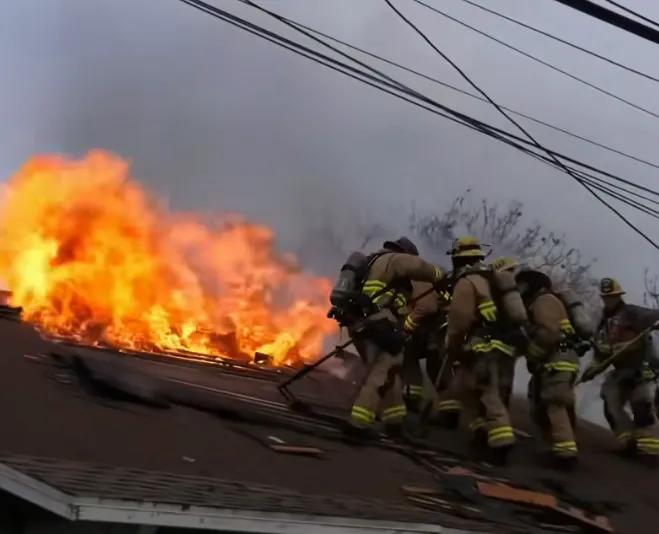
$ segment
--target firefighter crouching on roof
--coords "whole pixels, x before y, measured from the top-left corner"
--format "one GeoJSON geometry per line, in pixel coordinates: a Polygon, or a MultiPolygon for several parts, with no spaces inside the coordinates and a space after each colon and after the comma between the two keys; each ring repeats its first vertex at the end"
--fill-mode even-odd
{"type": "Polygon", "coordinates": [[[409,310],[404,323],[404,329],[410,335],[404,350],[404,358],[402,374],[404,398],[409,412],[420,413],[424,401],[425,379],[420,360],[426,359],[426,366],[437,366],[436,360],[439,358],[438,343],[439,327],[438,323],[440,314],[439,296],[431,283],[412,281],[412,298],[414,302],[409,310]]]}
{"type": "MultiPolygon", "coordinates": [[[[505,405],[509,408],[510,400],[514,381],[516,358],[504,360],[499,368],[499,385],[502,399],[505,405]]],[[[507,273],[511,278],[512,283],[520,267],[519,263],[515,258],[509,257],[501,257],[491,263],[491,268],[497,273],[507,273]]],[[[516,348],[521,344],[526,348],[526,339],[522,339],[523,334],[515,324],[509,324],[509,331],[504,334],[504,339],[516,348]]],[[[516,350],[515,357],[519,356],[519,351],[516,350]]],[[[504,324],[501,328],[505,328],[504,324]]],[[[513,282],[516,286],[516,282],[513,282]]]]}
{"type": "MultiPolygon", "coordinates": [[[[402,396],[402,388],[399,375],[403,360],[403,351],[406,335],[402,327],[405,322],[404,312],[412,294],[412,281],[435,283],[442,279],[443,274],[440,268],[420,258],[416,247],[407,237],[385,242],[381,251],[371,256],[361,291],[370,302],[371,310],[362,326],[350,325],[348,329],[357,350],[368,366],[366,377],[353,404],[349,421],[349,429],[358,433],[369,433],[379,415],[388,432],[395,434],[400,431],[407,412],[402,396]]],[[[406,328],[411,329],[412,324],[408,320],[406,328]]]]}
{"type": "MultiPolygon", "coordinates": [[[[404,396],[408,411],[419,415],[423,422],[431,419],[438,400],[435,384],[442,369],[442,360],[444,353],[444,341],[446,308],[450,299],[449,287],[439,288],[425,282],[413,281],[413,303],[405,322],[404,327],[409,336],[405,349],[402,375],[404,387],[404,396]],[[425,373],[422,368],[421,360],[425,360],[425,373]]],[[[446,285],[446,278],[442,284],[446,285]]]]}
{"type": "Polygon", "coordinates": [[[623,299],[624,291],[616,280],[604,277],[600,284],[600,291],[604,304],[604,314],[596,333],[594,362],[584,373],[581,381],[589,381],[611,364],[615,368],[607,375],[601,390],[606,419],[624,450],[655,462],[659,454],[659,425],[654,404],[656,375],[653,369],[651,337],[651,331],[659,328],[659,311],[627,304],[623,299]],[[627,402],[631,405],[633,421],[625,410],[627,402]],[[615,353],[620,354],[611,361],[607,361],[615,353]]]}
{"type": "Polygon", "coordinates": [[[447,315],[455,282],[455,271],[448,275],[442,295],[442,318],[438,335],[438,365],[436,370],[429,366],[428,373],[435,387],[437,394],[431,409],[430,420],[441,427],[451,429],[457,428],[462,410],[461,394],[462,380],[459,361],[449,356],[446,350],[446,341],[447,315]]]}
{"type": "Polygon", "coordinates": [[[524,267],[517,275],[518,286],[528,310],[530,322],[530,341],[527,351],[527,367],[532,376],[529,386],[532,416],[534,420],[543,431],[551,456],[563,464],[573,462],[578,454],[575,432],[576,419],[575,412],[575,384],[579,371],[579,357],[583,354],[575,340],[577,335],[563,300],[552,291],[552,284],[548,276],[539,271],[524,267]]]}
{"type": "MultiPolygon", "coordinates": [[[[500,312],[493,298],[493,271],[483,263],[484,255],[479,241],[472,237],[463,237],[455,241],[451,256],[457,280],[448,313],[446,344],[449,357],[460,361],[463,380],[462,398],[465,418],[470,421],[477,421],[480,415],[483,419],[483,428],[487,436],[487,444],[490,449],[501,453],[503,459],[507,450],[514,444],[515,438],[507,408],[502,398],[499,379],[499,367],[508,367],[515,354],[515,348],[502,341],[498,328],[500,312]]],[[[515,294],[519,300],[519,313],[525,317],[526,313],[516,288],[510,288],[510,295],[515,294]]]]}

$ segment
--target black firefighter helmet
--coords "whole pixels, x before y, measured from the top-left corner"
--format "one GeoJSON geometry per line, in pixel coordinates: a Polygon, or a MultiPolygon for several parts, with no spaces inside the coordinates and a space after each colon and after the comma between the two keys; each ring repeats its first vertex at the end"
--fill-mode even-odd
{"type": "Polygon", "coordinates": [[[409,254],[413,255],[418,256],[419,254],[418,250],[415,244],[408,238],[403,236],[396,240],[385,241],[382,248],[396,252],[409,254]]]}
{"type": "Polygon", "coordinates": [[[528,266],[522,266],[515,278],[521,293],[524,295],[532,295],[543,289],[550,290],[552,287],[552,283],[549,277],[541,271],[532,268],[528,266]]]}

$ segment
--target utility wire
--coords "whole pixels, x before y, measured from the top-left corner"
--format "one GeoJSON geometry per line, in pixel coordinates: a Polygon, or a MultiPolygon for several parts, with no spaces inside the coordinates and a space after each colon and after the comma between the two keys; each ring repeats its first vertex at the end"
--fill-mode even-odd
{"type": "MultiPolygon", "coordinates": [[[[652,42],[659,44],[659,30],[643,24],[588,0],[554,0],[560,3],[614,26],[652,42]]],[[[657,25],[654,21],[651,23],[657,25]]]]}
{"type": "Polygon", "coordinates": [[[638,18],[656,26],[659,27],[659,23],[650,18],[643,15],[635,11],[630,9],[619,3],[612,0],[605,0],[609,3],[617,7],[627,13],[635,16],[638,18]]]}
{"type": "MultiPolygon", "coordinates": [[[[313,33],[387,64],[461,94],[482,102],[488,102],[485,98],[426,74],[413,69],[377,54],[354,45],[302,23],[287,19],[290,22],[313,33]]],[[[659,169],[659,164],[625,152],[558,126],[506,106],[501,105],[502,109],[518,116],[592,145],[645,165],[659,169]]],[[[469,2],[469,0],[462,0],[469,2]]]]}
{"type": "MultiPolygon", "coordinates": [[[[452,121],[485,134],[540,159],[548,157],[533,154],[531,150],[505,137],[513,135],[502,130],[493,128],[486,124],[438,103],[416,92],[411,93],[412,98],[397,92],[405,92],[401,88],[402,84],[394,84],[343,63],[243,19],[200,0],[180,0],[180,1],[208,14],[276,44],[344,74],[435,114],[439,115],[452,121]],[[420,97],[424,97],[424,103],[418,102],[420,97]],[[381,86],[390,87],[386,89],[381,86]]],[[[603,202],[615,213],[624,220],[624,216],[606,202],[603,202]]],[[[654,194],[658,192],[648,190],[654,194]]],[[[634,229],[638,232],[642,234],[640,230],[634,229]]],[[[549,164],[553,166],[550,160],[549,164]]]]}
{"type": "MultiPolygon", "coordinates": [[[[499,112],[504,117],[530,140],[534,144],[536,148],[547,153],[548,156],[568,174],[580,184],[595,198],[601,203],[618,215],[619,218],[638,233],[656,249],[659,250],[659,245],[637,227],[633,223],[607,202],[586,183],[565,166],[566,165],[550,151],[543,147],[535,138],[504,110],[483,90],[453,61],[432,42],[416,25],[399,10],[395,7],[391,0],[385,0],[388,6],[406,23],[432,48],[460,74],[465,80],[494,106],[499,112]]],[[[421,0],[414,0],[421,3],[421,0]]]]}
{"type": "Polygon", "coordinates": [[[617,67],[655,82],[659,82],[659,78],[633,68],[581,46],[536,27],[482,5],[470,0],[461,0],[464,2],[476,8],[501,18],[551,39],[590,55],[617,67]]]}
{"type": "MultiPolygon", "coordinates": [[[[345,58],[367,69],[376,75],[380,82],[393,89],[402,91],[411,96],[418,98],[427,103],[474,125],[479,129],[485,127],[488,131],[511,138],[516,142],[528,145],[533,145],[530,141],[504,130],[474,119],[462,113],[456,111],[416,91],[369,65],[351,56],[322,40],[310,34],[305,28],[300,29],[301,24],[263,7],[250,0],[236,0],[239,2],[250,6],[274,18],[345,58]]],[[[654,195],[659,195],[658,192],[589,165],[553,150],[549,150],[552,157],[556,156],[593,171],[598,172],[612,179],[640,189],[654,195]]],[[[332,60],[329,57],[307,48],[302,47],[308,52],[320,55],[327,60],[332,60]]],[[[202,3],[212,8],[202,0],[193,0],[198,3],[202,3]]],[[[483,101],[490,102],[485,97],[483,101]]]]}
{"type": "Polygon", "coordinates": [[[659,118],[659,114],[596,85],[557,66],[541,59],[485,32],[428,4],[421,0],[413,0],[417,3],[432,11],[497,43],[552,70],[570,78],[597,91],[629,106],[656,118],[659,118]]]}

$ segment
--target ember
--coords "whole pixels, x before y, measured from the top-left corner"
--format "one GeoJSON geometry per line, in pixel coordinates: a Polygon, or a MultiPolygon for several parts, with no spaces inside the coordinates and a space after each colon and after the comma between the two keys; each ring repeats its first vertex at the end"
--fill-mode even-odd
{"type": "Polygon", "coordinates": [[[304,274],[292,258],[278,254],[274,248],[274,234],[269,228],[249,222],[238,216],[227,214],[209,221],[190,214],[172,213],[152,200],[140,186],[128,176],[128,165],[116,156],[96,150],[79,161],[53,156],[32,158],[8,183],[0,206],[0,276],[6,280],[13,293],[12,303],[23,307],[23,317],[49,333],[91,344],[108,344],[141,351],[188,351],[212,356],[251,359],[256,352],[270,356],[275,364],[314,359],[321,350],[323,337],[336,328],[325,316],[331,283],[327,279],[304,274]]]}

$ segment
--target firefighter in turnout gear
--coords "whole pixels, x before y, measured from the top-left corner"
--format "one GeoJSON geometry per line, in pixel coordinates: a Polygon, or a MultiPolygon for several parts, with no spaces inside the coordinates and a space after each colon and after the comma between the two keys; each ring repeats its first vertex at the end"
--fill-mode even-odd
{"type": "Polygon", "coordinates": [[[427,380],[419,360],[426,359],[426,368],[435,369],[439,366],[440,351],[439,347],[442,310],[440,294],[433,289],[433,283],[412,281],[412,296],[413,304],[404,322],[404,330],[410,336],[405,348],[402,376],[404,387],[404,398],[409,411],[420,413],[423,407],[425,392],[433,390],[424,386],[427,380]]]}
{"type": "MultiPolygon", "coordinates": [[[[460,416],[462,412],[461,392],[464,379],[458,360],[444,366],[442,375],[436,382],[439,393],[435,409],[436,414],[435,419],[440,426],[453,429],[458,427],[460,416]]],[[[501,389],[504,402],[507,407],[512,389],[514,374],[514,360],[510,361],[510,366],[505,365],[501,366],[501,389]]],[[[513,258],[505,257],[492,262],[491,267],[496,271],[506,271],[513,273],[520,264],[513,258]]],[[[467,423],[471,430],[476,430],[482,428],[485,421],[480,417],[467,423]]]]}
{"type": "Polygon", "coordinates": [[[452,292],[455,284],[455,273],[453,272],[447,277],[448,281],[442,300],[442,323],[439,330],[438,365],[435,369],[429,366],[428,372],[437,393],[430,411],[430,418],[436,424],[445,428],[454,429],[458,427],[462,408],[461,394],[462,382],[459,361],[449,357],[446,351],[446,341],[447,315],[452,296],[452,292]]]}
{"type": "Polygon", "coordinates": [[[541,428],[548,443],[551,455],[562,463],[569,463],[576,459],[578,451],[575,435],[575,393],[574,389],[579,370],[579,356],[574,349],[576,332],[569,318],[568,312],[562,300],[552,292],[551,280],[542,272],[530,269],[522,269],[517,276],[518,286],[528,310],[530,322],[530,340],[526,355],[528,369],[532,376],[529,386],[529,393],[533,419],[541,428]]]}
{"type": "Polygon", "coordinates": [[[624,292],[618,282],[611,278],[603,278],[600,284],[600,291],[604,304],[604,314],[597,331],[594,363],[584,372],[583,381],[591,379],[610,363],[614,368],[606,377],[601,390],[606,419],[624,450],[638,453],[643,457],[656,459],[659,455],[659,426],[654,401],[656,388],[651,335],[651,331],[659,328],[659,311],[627,304],[623,299],[624,292]],[[624,409],[627,403],[631,406],[633,420],[624,409]]]}
{"type": "MultiPolygon", "coordinates": [[[[508,408],[512,392],[514,377],[515,365],[516,359],[510,359],[502,360],[503,365],[500,368],[500,387],[502,399],[508,408]]],[[[514,277],[520,266],[519,262],[515,258],[509,257],[501,257],[491,263],[491,267],[496,272],[505,272],[514,277]]],[[[516,329],[508,334],[516,335],[518,332],[516,329]]]]}
{"type": "Polygon", "coordinates": [[[361,326],[351,325],[348,329],[359,353],[368,366],[366,377],[352,407],[349,423],[352,430],[367,431],[372,428],[378,416],[390,432],[399,432],[406,415],[406,407],[403,401],[400,373],[403,362],[403,350],[407,335],[404,331],[413,331],[419,318],[418,309],[406,317],[407,305],[412,295],[412,281],[435,284],[444,277],[441,269],[419,257],[416,246],[406,237],[385,242],[382,250],[371,256],[361,291],[370,303],[370,310],[361,326]]]}
{"type": "Polygon", "coordinates": [[[514,444],[515,438],[507,408],[502,397],[500,377],[500,368],[508,367],[515,354],[515,348],[503,341],[498,328],[502,310],[498,309],[493,297],[492,270],[483,263],[484,255],[479,241],[471,236],[455,240],[451,255],[457,280],[448,313],[446,346],[449,357],[461,362],[462,399],[465,419],[471,422],[471,429],[477,431],[482,417],[482,429],[486,434],[489,448],[504,453],[514,444]]]}

